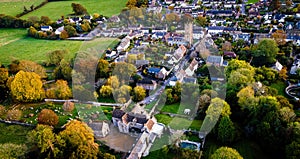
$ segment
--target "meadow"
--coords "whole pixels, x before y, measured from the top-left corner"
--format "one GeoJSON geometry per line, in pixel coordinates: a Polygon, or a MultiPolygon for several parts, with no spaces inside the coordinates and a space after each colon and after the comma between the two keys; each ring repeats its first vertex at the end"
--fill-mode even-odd
{"type": "Polygon", "coordinates": [[[127,0],[78,0],[72,1],[74,0],[68,1],[70,0],[66,1],[62,1],[50,2],[48,3],[44,6],[24,16],[21,17],[24,19],[28,19],[28,17],[35,16],[39,17],[44,16],[48,16],[50,19],[55,20],[59,19],[62,16],[68,16],[68,15],[73,13],[71,5],[73,3],[78,3],[85,7],[90,14],[97,13],[110,17],[115,14],[119,14],[124,7],[125,7],[127,0]]]}
{"type": "Polygon", "coordinates": [[[31,38],[26,36],[27,32],[25,29],[0,29],[0,62],[5,65],[10,64],[12,60],[29,60],[34,61],[40,64],[47,61],[46,53],[56,50],[61,50],[61,49],[70,51],[66,58],[69,59],[75,57],[77,51],[84,49],[88,47],[92,47],[94,46],[103,50],[110,46],[116,39],[112,38],[107,38],[95,39],[91,41],[80,41],[58,40],[44,40],[31,38]]]}
{"type": "Polygon", "coordinates": [[[0,3],[0,14],[3,14],[15,16],[20,13],[23,12],[24,8],[24,6],[29,10],[31,5],[32,5],[36,6],[40,4],[45,0],[1,0],[0,3]]]}
{"type": "Polygon", "coordinates": [[[248,4],[252,3],[256,3],[260,0],[248,0],[247,4],[248,2],[248,4]]]}

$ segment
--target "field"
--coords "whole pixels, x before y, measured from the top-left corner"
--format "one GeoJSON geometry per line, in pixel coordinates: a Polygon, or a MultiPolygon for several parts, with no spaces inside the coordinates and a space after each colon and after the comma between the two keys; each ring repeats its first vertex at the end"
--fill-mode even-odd
{"type": "Polygon", "coordinates": [[[257,3],[259,1],[257,0],[248,0],[247,4],[248,2],[248,4],[251,3],[257,3]]]}
{"type": "Polygon", "coordinates": [[[0,130],[1,128],[0,135],[0,144],[5,143],[7,143],[24,144],[26,143],[27,137],[26,137],[28,132],[32,130],[34,128],[20,126],[18,125],[9,125],[2,123],[0,123],[0,130]]]}
{"type": "Polygon", "coordinates": [[[28,9],[30,9],[31,4],[32,5],[36,6],[42,3],[45,0],[1,0],[0,3],[0,14],[3,14],[15,16],[20,13],[23,12],[24,8],[24,6],[28,9]]]}
{"type": "Polygon", "coordinates": [[[278,91],[278,95],[282,95],[283,96],[288,97],[285,93],[285,88],[287,87],[285,83],[281,81],[277,81],[276,83],[272,83],[270,87],[271,87],[277,90],[278,91]]]}
{"type": "Polygon", "coordinates": [[[71,5],[73,3],[79,3],[87,9],[87,10],[90,14],[97,13],[107,16],[111,16],[120,13],[123,8],[124,8],[127,1],[128,0],[76,0],[74,1],[64,1],[50,2],[44,6],[39,9],[28,14],[27,14],[21,18],[26,19],[31,16],[38,16],[36,17],[47,16],[52,20],[56,20],[59,18],[64,15],[66,18],[68,15],[73,13],[71,5]]]}
{"type": "Polygon", "coordinates": [[[5,65],[8,65],[11,61],[15,59],[23,60],[29,60],[34,61],[40,63],[46,62],[47,58],[45,55],[49,52],[60,49],[64,49],[69,51],[67,58],[71,58],[75,56],[76,52],[84,48],[96,46],[98,48],[105,49],[112,43],[117,39],[111,38],[107,38],[95,39],[92,41],[70,41],[66,40],[62,41],[56,40],[44,40],[31,38],[26,36],[26,29],[0,29],[0,62],[5,65]]]}

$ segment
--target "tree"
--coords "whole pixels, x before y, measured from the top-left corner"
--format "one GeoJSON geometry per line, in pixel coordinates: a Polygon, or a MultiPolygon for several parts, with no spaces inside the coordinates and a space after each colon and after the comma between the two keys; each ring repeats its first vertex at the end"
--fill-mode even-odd
{"type": "Polygon", "coordinates": [[[60,99],[70,99],[68,98],[72,97],[72,93],[71,90],[68,85],[67,81],[61,80],[57,80],[55,84],[51,88],[46,91],[46,96],[47,98],[60,99]]]}
{"type": "Polygon", "coordinates": [[[110,76],[107,81],[107,85],[106,83],[107,86],[111,86],[111,88],[115,89],[119,88],[120,84],[119,80],[117,76],[110,76]]]}
{"type": "Polygon", "coordinates": [[[129,9],[133,9],[132,8],[136,7],[137,1],[138,0],[128,0],[126,4],[126,5],[129,9]]]}
{"type": "Polygon", "coordinates": [[[87,9],[80,4],[76,3],[72,3],[71,5],[73,10],[75,14],[76,15],[80,15],[87,14],[87,9]]]}
{"type": "MultiPolygon", "coordinates": [[[[9,76],[8,69],[4,68],[0,68],[0,100],[3,99],[3,100],[8,98],[8,95],[9,89],[6,84],[7,84],[7,82],[9,78],[9,76]]],[[[1,63],[0,65],[1,67],[1,63]]]]}
{"type": "Polygon", "coordinates": [[[235,71],[233,71],[230,75],[228,79],[228,84],[232,86],[236,87],[237,90],[238,88],[238,90],[243,87],[254,82],[254,78],[253,77],[255,73],[255,71],[253,70],[248,69],[244,68],[240,68],[242,69],[239,69],[235,71]]]}
{"type": "Polygon", "coordinates": [[[287,69],[288,68],[284,67],[279,71],[279,78],[283,80],[286,80],[288,77],[287,73],[287,69]]]}
{"type": "Polygon", "coordinates": [[[199,15],[196,19],[196,24],[201,25],[199,26],[205,27],[207,25],[207,21],[206,17],[200,15],[200,17],[199,15]]]}
{"type": "Polygon", "coordinates": [[[45,25],[49,25],[51,21],[51,19],[47,16],[41,16],[41,18],[40,22],[45,25]]]}
{"type": "Polygon", "coordinates": [[[59,66],[57,66],[54,70],[53,75],[55,78],[56,79],[63,79],[69,81],[73,80],[72,79],[72,69],[70,63],[64,59],[62,59],[59,64],[59,66]]]}
{"type": "Polygon", "coordinates": [[[272,38],[276,41],[277,45],[281,46],[286,44],[286,40],[285,40],[287,37],[286,32],[285,34],[284,30],[280,30],[278,29],[277,31],[272,34],[272,38]]]}
{"type": "Polygon", "coordinates": [[[11,69],[13,64],[14,66],[15,64],[14,69],[9,70],[13,73],[16,73],[21,70],[27,72],[34,72],[40,76],[41,78],[45,78],[47,77],[46,72],[46,70],[40,65],[34,62],[26,60],[22,60],[20,61],[16,60],[15,62],[14,60],[10,66],[11,69]]]}
{"type": "Polygon", "coordinates": [[[65,30],[63,30],[60,35],[59,34],[60,39],[64,39],[64,40],[68,38],[69,38],[68,32],[65,30]]]}
{"type": "Polygon", "coordinates": [[[213,98],[211,101],[211,103],[206,111],[206,114],[211,120],[218,121],[219,117],[222,116],[222,117],[231,115],[230,107],[228,103],[225,101],[219,98],[213,98]]]}
{"type": "Polygon", "coordinates": [[[144,88],[140,86],[136,86],[133,91],[133,100],[136,101],[140,101],[144,99],[146,95],[146,92],[144,88]]]}
{"type": "Polygon", "coordinates": [[[130,99],[130,92],[132,91],[132,87],[127,85],[122,85],[120,88],[116,89],[113,90],[113,95],[117,102],[118,100],[120,103],[124,103],[130,99]]]}
{"type": "Polygon", "coordinates": [[[256,58],[257,64],[262,65],[269,64],[273,64],[276,60],[276,56],[279,50],[275,41],[276,40],[270,39],[263,39],[258,43],[257,48],[255,51],[254,49],[253,56],[256,58]]]}
{"type": "Polygon", "coordinates": [[[108,85],[106,87],[105,85],[101,87],[100,92],[100,97],[107,98],[111,97],[112,96],[113,88],[112,87],[108,85]]]}
{"type": "Polygon", "coordinates": [[[242,110],[248,109],[246,110],[251,110],[257,106],[258,102],[259,99],[255,97],[254,96],[255,93],[252,87],[250,86],[248,86],[240,90],[237,94],[238,99],[238,103],[242,110]]]}
{"type": "Polygon", "coordinates": [[[58,123],[59,118],[54,111],[53,111],[49,109],[42,109],[42,110],[38,115],[38,123],[41,124],[52,126],[56,126],[58,123]]]}
{"type": "Polygon", "coordinates": [[[33,102],[38,101],[44,98],[44,95],[45,93],[42,87],[43,87],[43,84],[40,78],[40,76],[33,72],[27,72],[21,71],[17,73],[14,79],[11,84],[11,92],[14,98],[19,101],[22,102],[33,102]]]}
{"type": "Polygon", "coordinates": [[[47,53],[48,60],[47,64],[50,65],[54,65],[58,66],[63,58],[64,58],[65,55],[69,53],[68,52],[67,50],[57,50],[47,53]]]}
{"type": "Polygon", "coordinates": [[[220,121],[219,125],[218,126],[218,140],[222,142],[223,143],[227,143],[225,144],[232,143],[235,139],[236,135],[236,131],[233,123],[229,117],[230,116],[223,116],[220,121]]]}
{"type": "Polygon", "coordinates": [[[292,0],[285,0],[286,4],[287,7],[291,7],[293,2],[292,0]]]}
{"type": "Polygon", "coordinates": [[[22,144],[6,143],[2,144],[0,144],[0,158],[5,159],[9,159],[24,158],[26,151],[27,153],[27,149],[26,145],[22,144]]]}
{"type": "Polygon", "coordinates": [[[108,77],[109,69],[109,62],[103,59],[100,59],[97,66],[97,73],[96,77],[99,78],[108,77]]]}
{"type": "Polygon", "coordinates": [[[212,156],[209,157],[212,159],[243,159],[243,158],[238,152],[238,151],[232,148],[228,147],[221,147],[217,149],[212,155],[212,156]]]}
{"type": "Polygon", "coordinates": [[[54,133],[53,132],[53,128],[47,125],[42,125],[38,124],[37,127],[28,134],[28,143],[32,149],[36,149],[37,150],[39,154],[39,158],[55,158],[57,157],[62,153],[60,149],[60,146],[65,144],[65,142],[58,136],[54,133]]]}
{"type": "Polygon", "coordinates": [[[11,120],[20,120],[22,116],[22,111],[17,109],[11,109],[13,110],[8,110],[6,117],[6,119],[11,120]]]}
{"type": "Polygon", "coordinates": [[[68,25],[64,27],[64,29],[67,33],[69,37],[73,37],[78,35],[77,34],[76,30],[73,26],[69,25],[68,25]]]}
{"type": "Polygon", "coordinates": [[[292,143],[290,143],[290,144],[286,146],[286,151],[285,149],[286,154],[286,158],[289,159],[296,159],[300,158],[300,142],[298,141],[292,141],[292,143]]]}
{"type": "Polygon", "coordinates": [[[231,73],[232,72],[239,69],[244,68],[252,70],[254,70],[254,68],[247,62],[243,60],[233,59],[228,63],[228,65],[225,70],[226,71],[226,75],[228,78],[231,73]]]}
{"type": "Polygon", "coordinates": [[[130,76],[134,75],[135,74],[137,70],[135,66],[131,64],[124,62],[119,62],[117,63],[113,63],[112,70],[113,70],[112,73],[114,76],[117,76],[121,85],[125,84],[129,82],[130,76]]]}
{"type": "Polygon", "coordinates": [[[74,106],[75,104],[73,102],[67,101],[63,104],[63,107],[62,107],[64,111],[68,112],[72,112],[74,110],[74,106]]]}
{"type": "Polygon", "coordinates": [[[166,14],[166,20],[168,23],[179,22],[180,20],[180,18],[178,14],[174,13],[168,13],[170,14],[166,14]]]}
{"type": "Polygon", "coordinates": [[[202,110],[206,110],[206,109],[209,105],[211,100],[210,96],[209,96],[206,94],[202,95],[199,97],[199,109],[202,110]]]}
{"type": "Polygon", "coordinates": [[[4,106],[0,105],[0,118],[5,114],[6,110],[4,106]]]}
{"type": "Polygon", "coordinates": [[[288,107],[284,107],[280,109],[279,112],[282,119],[283,120],[287,123],[288,123],[295,120],[296,116],[295,112],[293,111],[295,110],[293,110],[288,107]]]}
{"type": "Polygon", "coordinates": [[[230,42],[226,41],[226,42],[222,44],[222,50],[225,51],[231,51],[232,50],[232,46],[230,42]]]}
{"type": "Polygon", "coordinates": [[[63,156],[69,156],[69,158],[88,158],[92,159],[93,158],[97,158],[98,148],[98,144],[94,142],[94,135],[92,129],[88,127],[85,123],[77,120],[73,120],[66,124],[65,128],[66,129],[61,132],[60,132],[58,136],[65,141],[63,156]]]}
{"type": "MultiPolygon", "coordinates": [[[[9,76],[8,69],[4,68],[0,68],[0,84],[5,84],[8,79],[9,76]]],[[[1,67],[1,63],[0,65],[1,67]]]]}

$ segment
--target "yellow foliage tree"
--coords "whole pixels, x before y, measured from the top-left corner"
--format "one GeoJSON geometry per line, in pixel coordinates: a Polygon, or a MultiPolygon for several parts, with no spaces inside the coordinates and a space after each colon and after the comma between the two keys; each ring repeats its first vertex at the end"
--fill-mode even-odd
{"type": "Polygon", "coordinates": [[[68,85],[67,81],[61,80],[57,80],[54,86],[54,87],[51,88],[46,91],[46,97],[49,98],[67,99],[70,99],[68,98],[72,97],[72,93],[71,90],[68,85]]]}
{"type": "Polygon", "coordinates": [[[11,92],[14,98],[19,101],[22,102],[32,102],[39,101],[44,98],[45,93],[42,87],[43,87],[43,84],[41,80],[39,75],[33,72],[29,72],[19,71],[16,75],[14,79],[11,84],[11,92]]]}

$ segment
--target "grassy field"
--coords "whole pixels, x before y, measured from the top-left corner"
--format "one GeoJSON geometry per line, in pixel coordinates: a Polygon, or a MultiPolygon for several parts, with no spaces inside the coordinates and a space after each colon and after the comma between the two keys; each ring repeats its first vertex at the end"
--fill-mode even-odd
{"type": "Polygon", "coordinates": [[[71,5],[73,3],[79,3],[87,9],[87,10],[90,14],[97,13],[107,16],[111,16],[120,13],[123,8],[124,8],[127,1],[128,0],[77,0],[71,1],[67,0],[69,1],[64,1],[50,2],[44,6],[39,9],[28,14],[27,14],[21,18],[26,19],[31,16],[38,16],[36,17],[47,16],[52,20],[56,20],[60,18],[63,14],[65,17],[73,13],[71,5]]]}
{"type": "Polygon", "coordinates": [[[32,5],[36,6],[42,3],[45,0],[1,0],[0,3],[0,14],[3,14],[15,16],[20,13],[23,12],[24,8],[24,6],[28,9],[30,9],[31,4],[32,5]]]}
{"type": "Polygon", "coordinates": [[[285,93],[285,88],[287,87],[285,83],[281,81],[277,81],[276,83],[272,83],[270,87],[274,88],[278,91],[278,95],[281,95],[287,97],[287,95],[285,93]]]}
{"type": "Polygon", "coordinates": [[[185,118],[175,117],[173,118],[168,115],[162,114],[157,114],[155,116],[158,122],[160,122],[166,125],[169,125],[171,128],[179,130],[184,129],[189,129],[189,128],[193,130],[200,130],[201,124],[202,126],[202,121],[200,120],[194,120],[192,121],[185,118]]]}
{"type": "Polygon", "coordinates": [[[60,49],[64,49],[69,51],[69,55],[67,55],[67,58],[73,58],[78,50],[83,50],[90,47],[96,47],[100,49],[106,49],[111,43],[115,43],[116,39],[112,38],[107,38],[95,39],[91,41],[70,41],[66,40],[62,41],[56,40],[44,40],[31,38],[26,36],[26,29],[0,29],[0,62],[5,65],[8,65],[11,61],[15,59],[24,60],[29,60],[34,61],[40,63],[46,62],[47,58],[45,55],[49,52],[60,49]]]}
{"type": "Polygon", "coordinates": [[[34,128],[29,128],[17,125],[9,125],[2,123],[0,123],[0,130],[1,128],[0,135],[0,144],[5,143],[9,143],[7,142],[18,144],[25,144],[25,143],[27,139],[27,133],[33,129],[34,128]]]}
{"type": "Polygon", "coordinates": [[[248,0],[247,4],[248,2],[248,4],[251,3],[256,3],[260,0],[248,0]]]}

